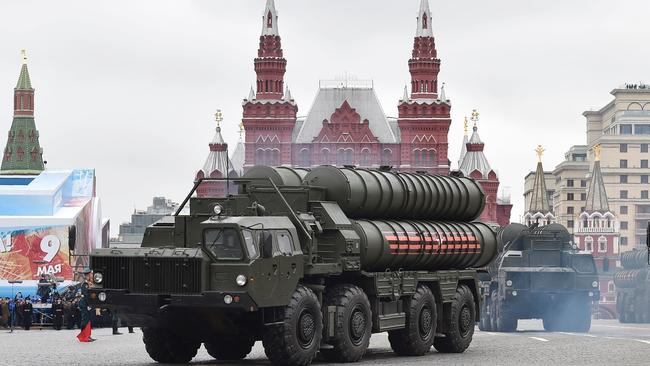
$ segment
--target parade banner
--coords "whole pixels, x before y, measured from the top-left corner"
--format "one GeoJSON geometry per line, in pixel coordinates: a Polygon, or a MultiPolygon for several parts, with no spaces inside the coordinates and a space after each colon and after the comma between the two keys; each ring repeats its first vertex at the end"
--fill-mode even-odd
{"type": "Polygon", "coordinates": [[[73,270],[69,263],[68,232],[68,226],[58,226],[56,227],[42,227],[22,229],[0,229],[0,278],[7,280],[37,280],[42,275],[49,275],[69,280],[73,279],[73,270]]]}

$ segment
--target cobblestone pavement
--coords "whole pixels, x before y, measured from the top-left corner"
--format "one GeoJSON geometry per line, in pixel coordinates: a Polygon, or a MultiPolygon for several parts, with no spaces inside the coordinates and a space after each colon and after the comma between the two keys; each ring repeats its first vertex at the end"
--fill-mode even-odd
{"type": "MultiPolygon", "coordinates": [[[[570,365],[650,365],[650,324],[620,324],[614,320],[598,320],[593,323],[591,333],[585,334],[544,332],[540,321],[521,321],[517,333],[497,333],[476,331],[473,343],[464,354],[441,354],[434,351],[424,357],[400,358],[391,352],[386,333],[373,335],[368,353],[358,365],[388,365],[392,364],[409,365],[541,365],[549,366],[570,365]]],[[[12,334],[0,329],[0,364],[5,365],[155,365],[144,350],[140,331],[136,329],[136,333],[113,336],[110,329],[98,329],[92,334],[98,341],[84,344],[77,342],[75,336],[78,331],[61,331],[33,329],[29,331],[17,330],[12,334]]],[[[269,365],[259,341],[249,356],[236,365],[269,365]]],[[[214,362],[202,347],[192,364],[197,365],[217,365],[234,364],[214,362]]]]}

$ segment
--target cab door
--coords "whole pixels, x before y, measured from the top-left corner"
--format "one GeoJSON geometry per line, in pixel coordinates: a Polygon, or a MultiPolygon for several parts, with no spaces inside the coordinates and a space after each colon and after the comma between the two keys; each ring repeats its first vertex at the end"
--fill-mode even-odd
{"type": "Polygon", "coordinates": [[[303,274],[303,254],[298,243],[288,230],[277,230],[275,233],[275,241],[277,244],[277,251],[274,252],[274,256],[278,261],[279,278],[280,282],[278,288],[278,295],[288,298],[292,295],[299,281],[303,274]]]}

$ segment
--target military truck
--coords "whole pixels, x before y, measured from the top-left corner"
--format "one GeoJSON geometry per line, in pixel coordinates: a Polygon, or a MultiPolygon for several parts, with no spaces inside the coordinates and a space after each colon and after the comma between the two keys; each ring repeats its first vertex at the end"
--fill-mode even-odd
{"type": "Polygon", "coordinates": [[[259,166],[251,169],[243,178],[226,182],[239,185],[238,194],[222,198],[198,198],[190,196],[205,179],[198,181],[179,209],[189,201],[190,214],[170,217],[148,227],[140,249],[97,249],[91,255],[94,283],[90,296],[94,305],[114,310],[131,325],[142,327],[145,348],[153,360],[164,363],[188,363],[203,342],[209,354],[217,360],[235,360],[245,358],[256,341],[261,340],[268,358],[275,365],[308,365],[319,351],[327,361],[352,363],[361,359],[368,347],[371,333],[388,332],[392,349],[399,355],[417,356],[426,354],[432,345],[440,352],[462,352],[470,345],[480,308],[476,269],[487,265],[496,255],[496,233],[487,225],[472,221],[480,215],[486,200],[478,183],[465,177],[395,172],[387,168],[375,170],[327,166],[307,170],[259,166]]]}
{"type": "Polygon", "coordinates": [[[566,228],[559,224],[552,224],[540,227],[533,226],[529,227],[519,224],[510,224],[499,231],[497,237],[499,254],[483,273],[480,283],[483,300],[479,329],[488,331],[511,332],[517,330],[518,319],[543,319],[544,330],[553,331],[587,332],[590,328],[593,305],[599,300],[598,278],[593,256],[588,253],[579,252],[566,228]]]}
{"type": "Polygon", "coordinates": [[[635,250],[627,252],[621,254],[621,264],[624,268],[614,273],[614,282],[616,287],[617,297],[617,310],[619,314],[619,322],[624,323],[646,323],[650,322],[650,272],[648,269],[648,249],[643,250],[635,250]]]}

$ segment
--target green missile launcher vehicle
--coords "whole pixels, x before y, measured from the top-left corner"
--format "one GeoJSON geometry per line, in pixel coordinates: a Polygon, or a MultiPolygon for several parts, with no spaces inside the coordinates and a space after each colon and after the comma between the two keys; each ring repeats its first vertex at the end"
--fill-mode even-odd
{"type": "Polygon", "coordinates": [[[388,332],[391,346],[398,355],[425,355],[433,345],[439,352],[463,352],[471,343],[475,321],[480,319],[480,299],[476,268],[484,267],[497,255],[496,234],[490,226],[474,221],[480,214],[486,201],[477,182],[461,177],[325,166],[307,170],[258,166],[251,169],[243,178],[227,181],[238,186],[238,193],[224,198],[198,198],[190,196],[205,179],[198,181],[175,215],[148,227],[140,249],[101,249],[91,252],[94,285],[90,295],[92,305],[116,311],[129,325],[142,327],[145,349],[154,360],[163,363],[188,363],[202,344],[216,360],[235,360],[245,358],[256,341],[261,340],[270,362],[277,365],[309,365],[318,352],[331,362],[356,362],[364,356],[372,333],[388,332]],[[189,201],[188,215],[178,214],[189,201]]]}
{"type": "Polygon", "coordinates": [[[479,325],[480,330],[504,332],[512,332],[516,330],[519,319],[542,319],[544,328],[549,331],[586,332],[590,329],[593,305],[599,300],[598,276],[593,257],[590,253],[579,252],[566,228],[559,224],[552,224],[540,227],[529,227],[519,224],[511,224],[499,230],[498,237],[499,254],[494,262],[489,265],[487,274],[481,273],[482,315],[479,325]]]}

